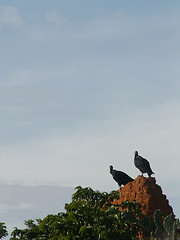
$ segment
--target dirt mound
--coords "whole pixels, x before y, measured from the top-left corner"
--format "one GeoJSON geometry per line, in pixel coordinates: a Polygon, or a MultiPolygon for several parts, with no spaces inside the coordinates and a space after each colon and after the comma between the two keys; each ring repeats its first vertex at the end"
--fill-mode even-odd
{"type": "Polygon", "coordinates": [[[119,204],[124,201],[129,200],[127,201],[132,201],[134,200],[142,205],[142,213],[151,218],[154,213],[156,209],[160,209],[163,214],[168,215],[174,212],[172,208],[169,204],[169,202],[166,197],[167,196],[162,193],[162,191],[161,187],[156,184],[156,182],[155,178],[151,177],[147,178],[140,176],[138,176],[134,181],[127,184],[119,190],[120,194],[120,199],[118,200],[118,204],[119,204]]]}

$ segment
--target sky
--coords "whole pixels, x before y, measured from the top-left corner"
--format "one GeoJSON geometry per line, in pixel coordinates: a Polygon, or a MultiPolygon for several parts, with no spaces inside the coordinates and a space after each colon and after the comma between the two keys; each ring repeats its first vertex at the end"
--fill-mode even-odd
{"type": "Polygon", "coordinates": [[[180,173],[180,150],[179,146],[180,140],[180,43],[180,1],[144,1],[100,0],[96,1],[72,0],[33,0],[29,1],[15,0],[0,0],[0,63],[1,69],[0,76],[0,160],[1,166],[0,183],[7,185],[37,186],[41,185],[66,187],[87,186],[103,191],[118,189],[109,172],[109,165],[113,165],[115,169],[123,171],[135,178],[141,173],[134,166],[134,151],[138,150],[140,155],[148,159],[155,174],[156,181],[163,189],[175,211],[176,215],[180,218],[179,195],[180,173]]]}
{"type": "Polygon", "coordinates": [[[74,192],[74,189],[71,187],[47,186],[32,186],[14,185],[0,184],[1,199],[0,200],[0,222],[4,222],[7,227],[7,230],[9,234],[5,239],[9,239],[11,233],[14,229],[14,227],[21,228],[25,228],[24,221],[26,220],[33,219],[37,223],[34,219],[42,219],[50,214],[56,214],[59,212],[65,212],[64,207],[65,203],[71,203],[71,196],[74,192]]]}

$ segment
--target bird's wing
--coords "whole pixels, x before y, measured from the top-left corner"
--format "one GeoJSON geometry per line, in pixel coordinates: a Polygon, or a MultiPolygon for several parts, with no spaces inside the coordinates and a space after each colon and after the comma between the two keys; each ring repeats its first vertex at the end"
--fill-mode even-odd
{"type": "Polygon", "coordinates": [[[113,172],[113,176],[116,181],[121,178],[121,172],[119,171],[114,170],[113,172]]]}

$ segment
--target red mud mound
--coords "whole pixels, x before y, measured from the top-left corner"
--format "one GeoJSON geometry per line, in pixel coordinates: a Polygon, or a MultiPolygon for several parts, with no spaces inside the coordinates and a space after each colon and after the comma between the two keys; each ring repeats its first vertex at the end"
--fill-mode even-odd
{"type": "Polygon", "coordinates": [[[168,215],[174,212],[172,208],[169,204],[169,202],[166,197],[167,196],[162,193],[162,191],[161,187],[156,184],[156,179],[151,177],[147,178],[140,176],[138,176],[134,181],[130,182],[123,187],[119,190],[120,194],[120,198],[118,201],[118,205],[122,202],[127,200],[131,202],[132,201],[134,200],[142,205],[142,213],[146,215],[147,217],[151,218],[155,211],[155,210],[160,209],[163,214],[168,215]]]}

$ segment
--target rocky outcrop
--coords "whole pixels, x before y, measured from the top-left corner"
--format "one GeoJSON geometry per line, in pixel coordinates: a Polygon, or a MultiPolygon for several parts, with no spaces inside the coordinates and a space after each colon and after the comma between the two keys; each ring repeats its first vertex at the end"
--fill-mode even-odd
{"type": "Polygon", "coordinates": [[[174,212],[172,208],[169,204],[169,202],[166,197],[167,196],[162,193],[162,190],[160,186],[156,184],[156,182],[155,178],[151,177],[147,178],[142,176],[138,176],[134,181],[127,184],[119,190],[120,194],[120,198],[117,203],[119,204],[124,201],[132,201],[134,200],[142,205],[142,213],[146,215],[146,216],[150,218],[154,215],[155,210],[160,209],[161,211],[165,216],[170,214],[174,212]]]}

